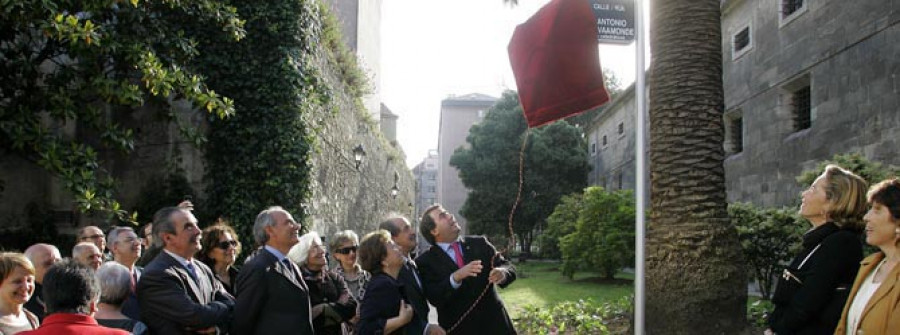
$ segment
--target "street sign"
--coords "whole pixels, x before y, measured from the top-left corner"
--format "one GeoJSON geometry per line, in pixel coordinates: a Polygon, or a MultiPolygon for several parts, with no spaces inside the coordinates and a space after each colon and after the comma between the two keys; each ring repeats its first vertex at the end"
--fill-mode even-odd
{"type": "Polygon", "coordinates": [[[635,38],[635,19],[634,0],[586,0],[590,3],[593,13],[597,20],[598,38],[598,43],[619,44],[630,44],[635,38]]]}

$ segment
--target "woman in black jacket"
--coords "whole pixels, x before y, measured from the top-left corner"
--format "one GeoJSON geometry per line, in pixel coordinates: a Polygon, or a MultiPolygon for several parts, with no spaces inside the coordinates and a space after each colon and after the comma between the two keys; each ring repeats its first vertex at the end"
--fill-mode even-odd
{"type": "Polygon", "coordinates": [[[859,233],[862,226],[862,217],[867,209],[865,195],[867,184],[863,179],[851,172],[830,164],[808,189],[802,193],[802,203],[799,213],[811,223],[812,228],[804,234],[801,253],[795,257],[781,275],[773,297],[775,309],[768,319],[769,327],[764,334],[832,334],[839,320],[842,310],[862,258],[862,247],[859,233]]]}

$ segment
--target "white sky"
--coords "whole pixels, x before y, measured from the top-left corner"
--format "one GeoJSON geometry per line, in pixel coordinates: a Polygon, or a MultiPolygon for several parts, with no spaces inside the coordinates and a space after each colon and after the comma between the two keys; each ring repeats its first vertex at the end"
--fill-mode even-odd
{"type": "MultiPolygon", "coordinates": [[[[412,168],[426,157],[428,150],[437,148],[437,141],[441,100],[453,95],[480,93],[498,97],[506,89],[515,89],[515,80],[509,64],[507,46],[516,26],[526,20],[549,0],[520,0],[517,6],[504,5],[503,0],[460,0],[444,1],[422,0],[384,0],[382,10],[381,78],[383,103],[399,116],[397,131],[398,140],[407,156],[407,165],[412,168]]],[[[600,45],[600,57],[603,68],[612,70],[625,88],[634,80],[635,50],[633,42],[630,46],[600,45]]],[[[649,55],[644,62],[649,63],[649,55]]]]}

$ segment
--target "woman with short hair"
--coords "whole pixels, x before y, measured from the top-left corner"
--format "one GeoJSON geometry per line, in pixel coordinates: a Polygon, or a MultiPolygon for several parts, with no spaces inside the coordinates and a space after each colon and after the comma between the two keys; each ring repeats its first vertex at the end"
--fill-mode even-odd
{"type": "Polygon", "coordinates": [[[310,232],[300,237],[299,241],[288,253],[287,257],[292,261],[297,264],[306,283],[309,288],[309,298],[312,308],[313,326],[317,335],[323,334],[334,335],[344,334],[344,324],[356,315],[357,302],[349,292],[342,278],[326,270],[327,263],[325,248],[319,235],[315,232],[310,232]]]}
{"type": "Polygon", "coordinates": [[[39,328],[39,322],[37,317],[22,306],[30,300],[35,288],[35,270],[31,262],[22,253],[2,252],[0,256],[0,300],[0,335],[10,335],[39,328]]]}
{"type": "Polygon", "coordinates": [[[844,307],[842,317],[834,334],[839,335],[870,334],[884,334],[900,331],[900,266],[896,266],[900,260],[900,179],[890,179],[878,183],[869,190],[867,197],[871,207],[864,217],[866,223],[865,232],[867,244],[877,247],[880,251],[873,254],[863,260],[850,294],[850,298],[844,307]]]}
{"type": "Polygon", "coordinates": [[[795,257],[783,272],[773,296],[774,310],[769,316],[767,334],[831,334],[836,327],[862,256],[862,246],[859,239],[859,233],[862,227],[862,217],[866,210],[865,192],[868,185],[863,179],[849,171],[834,165],[828,165],[825,170],[803,194],[799,214],[809,221],[812,226],[803,236],[801,253],[795,257]]]}
{"type": "Polygon", "coordinates": [[[241,246],[238,236],[233,228],[222,221],[216,224],[203,229],[201,241],[202,248],[197,253],[195,257],[207,265],[213,272],[216,278],[223,286],[227,292],[234,296],[234,285],[239,272],[234,266],[237,257],[241,251],[241,246]]]}
{"type": "Polygon", "coordinates": [[[145,334],[147,330],[146,325],[139,321],[129,318],[122,313],[122,305],[132,291],[132,278],[129,270],[124,266],[116,262],[106,262],[97,270],[96,275],[100,283],[101,291],[100,300],[95,313],[94,317],[100,325],[111,328],[115,328],[125,330],[137,335],[145,334]]]}
{"type": "Polygon", "coordinates": [[[361,267],[373,274],[372,280],[368,283],[360,309],[360,320],[357,325],[359,334],[406,334],[406,327],[413,319],[413,309],[405,300],[402,287],[397,278],[404,263],[404,257],[399,246],[393,242],[389,233],[385,230],[379,230],[366,235],[360,244],[359,255],[361,267]]]}
{"type": "Polygon", "coordinates": [[[334,235],[330,244],[330,249],[333,256],[339,263],[332,271],[344,280],[350,292],[357,301],[361,300],[367,283],[371,278],[371,274],[363,269],[358,263],[358,255],[359,239],[356,233],[351,230],[346,230],[338,232],[334,235]]]}

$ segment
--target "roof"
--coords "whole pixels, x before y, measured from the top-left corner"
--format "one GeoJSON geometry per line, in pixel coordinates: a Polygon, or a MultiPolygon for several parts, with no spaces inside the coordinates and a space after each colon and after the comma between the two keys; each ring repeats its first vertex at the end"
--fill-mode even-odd
{"type": "Polygon", "coordinates": [[[488,95],[477,93],[471,93],[466,95],[456,96],[451,96],[441,101],[442,108],[444,106],[480,106],[478,105],[491,106],[499,99],[488,95]]]}

